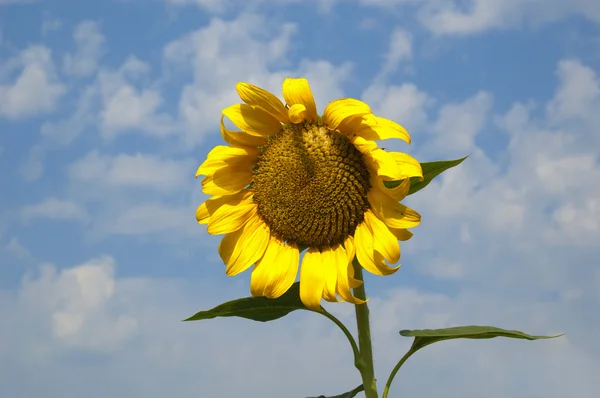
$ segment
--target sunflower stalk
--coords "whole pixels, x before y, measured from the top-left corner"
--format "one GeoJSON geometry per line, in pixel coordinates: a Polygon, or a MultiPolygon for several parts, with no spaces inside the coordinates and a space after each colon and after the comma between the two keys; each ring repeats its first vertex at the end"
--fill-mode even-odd
{"type": "MultiPolygon", "coordinates": [[[[374,366],[371,337],[369,315],[369,311],[367,303],[355,304],[355,310],[357,323],[359,347],[359,356],[355,363],[355,365],[361,374],[366,398],[378,398],[376,382],[374,371],[374,366]]],[[[361,266],[356,257],[353,261],[353,265],[356,279],[363,281],[361,285],[353,289],[355,297],[362,300],[366,300],[366,294],[361,266]]]]}

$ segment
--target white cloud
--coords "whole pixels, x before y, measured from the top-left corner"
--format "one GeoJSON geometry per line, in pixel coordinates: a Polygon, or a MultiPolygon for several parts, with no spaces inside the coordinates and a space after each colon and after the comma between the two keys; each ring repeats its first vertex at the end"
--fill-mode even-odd
{"type": "Polygon", "coordinates": [[[50,50],[44,46],[34,45],[25,49],[19,54],[0,66],[0,115],[12,119],[17,119],[53,111],[56,107],[59,100],[66,91],[66,87],[58,81],[55,72],[50,50]],[[11,78],[16,70],[21,70],[17,77],[11,78]]]}
{"type": "MultiPolygon", "coordinates": [[[[546,109],[556,110],[536,115],[536,105],[516,103],[498,119],[498,126],[506,135],[501,136],[498,144],[488,153],[474,140],[475,134],[485,134],[487,139],[498,132],[481,130],[491,103],[491,96],[480,93],[463,102],[442,106],[437,122],[432,123],[434,136],[424,142],[415,155],[418,159],[427,160],[452,157],[453,150],[456,156],[471,153],[470,157],[455,169],[450,170],[407,203],[423,214],[423,223],[415,231],[415,236],[407,245],[422,256],[433,257],[421,271],[434,277],[447,279],[460,268],[461,283],[493,281],[496,286],[513,291],[534,287],[541,291],[568,297],[583,286],[591,292],[596,280],[594,260],[600,232],[599,201],[600,191],[594,181],[600,180],[600,172],[597,130],[590,126],[599,126],[596,112],[590,108],[585,114],[560,111],[565,92],[576,93],[581,81],[573,76],[559,72],[559,84],[554,96],[546,103],[546,109]],[[447,263],[449,269],[444,269],[442,263],[447,263]],[[500,160],[491,161],[491,155],[500,160]]],[[[595,74],[589,75],[587,67],[571,67],[570,72],[577,75],[583,71],[590,85],[597,84],[595,74]]],[[[579,94],[588,101],[597,101],[589,86],[579,94]]],[[[564,71],[565,61],[560,61],[558,71],[564,71]]],[[[571,101],[577,102],[581,99],[572,93],[571,101]]]]}
{"type": "Polygon", "coordinates": [[[27,181],[34,181],[38,179],[43,175],[44,171],[44,152],[42,148],[38,145],[34,145],[31,149],[26,159],[20,167],[19,171],[23,178],[27,181]]]}
{"type": "Polygon", "coordinates": [[[12,236],[9,241],[1,250],[20,260],[24,260],[32,258],[32,256],[28,249],[21,244],[17,237],[12,236]]]}
{"type": "Polygon", "coordinates": [[[192,182],[195,162],[191,159],[177,160],[166,159],[153,155],[137,153],[133,154],[121,154],[113,156],[101,154],[95,149],[71,165],[68,170],[69,176],[73,181],[123,188],[146,188],[158,191],[171,192],[184,188],[192,182]]]}
{"type": "MultiPolygon", "coordinates": [[[[301,62],[297,72],[289,76],[300,77],[305,77],[309,82],[316,104],[318,112],[322,113],[329,102],[336,99],[344,97],[343,84],[349,79],[353,72],[353,68],[352,64],[348,62],[338,66],[333,65],[327,61],[305,61],[301,62]]],[[[279,94],[281,91],[281,84],[284,78],[278,75],[272,85],[272,92],[279,94]]]]}
{"type": "Polygon", "coordinates": [[[413,56],[413,50],[412,43],[413,39],[412,34],[404,29],[396,27],[391,34],[387,53],[385,55],[383,64],[380,73],[380,77],[386,77],[397,70],[399,64],[404,61],[411,60],[413,56]]]}
{"type": "Polygon", "coordinates": [[[206,27],[184,36],[166,45],[163,51],[165,60],[170,69],[178,73],[191,70],[194,81],[183,88],[179,103],[180,120],[186,128],[185,141],[193,145],[202,142],[207,131],[218,131],[218,116],[222,109],[240,101],[235,90],[235,84],[239,81],[246,81],[264,88],[278,95],[281,93],[281,84],[286,76],[308,76],[320,110],[338,94],[342,94],[341,83],[349,77],[352,65],[348,63],[336,66],[327,61],[319,60],[301,60],[298,69],[290,71],[280,69],[288,64],[287,56],[292,38],[296,31],[296,25],[287,23],[277,24],[259,16],[250,14],[242,14],[236,19],[229,21],[214,18],[206,27]]]}
{"type": "MultiPolygon", "coordinates": [[[[335,395],[358,385],[359,375],[352,363],[351,351],[341,332],[330,322],[317,314],[299,311],[275,322],[264,323],[232,318],[181,324],[180,320],[198,310],[210,308],[222,301],[247,295],[247,287],[231,282],[227,288],[209,278],[188,281],[164,279],[116,277],[114,258],[100,257],[69,268],[58,269],[48,265],[40,267],[40,272],[25,279],[17,292],[0,296],[0,316],[15,327],[0,329],[0,365],[0,380],[10,394],[17,389],[28,396],[35,396],[51,387],[63,396],[128,396],[161,397],[169,394],[183,398],[196,396],[199,388],[208,396],[233,396],[246,395],[263,397],[335,395]],[[23,385],[10,376],[12,371],[34,382],[23,385]],[[82,377],[90,372],[88,359],[93,361],[93,377],[82,377]],[[48,377],[33,377],[40,372],[48,377]]],[[[549,300],[495,292],[484,285],[479,289],[467,289],[455,295],[429,293],[406,287],[380,290],[371,296],[370,306],[377,378],[381,387],[393,365],[408,348],[412,340],[398,335],[400,329],[445,327],[460,324],[492,324],[539,334],[568,333],[560,339],[533,342],[499,339],[481,341],[465,340],[433,344],[411,358],[396,378],[389,397],[408,395],[440,396],[451,389],[466,398],[480,397],[483,390],[491,398],[520,395],[552,397],[593,395],[600,385],[595,375],[600,369],[600,363],[595,353],[600,347],[593,332],[598,326],[598,319],[580,311],[581,299],[576,293],[565,299],[549,300]],[[426,383],[418,376],[427,373],[437,374],[435,383],[426,383]]],[[[348,304],[328,304],[327,308],[336,315],[354,332],[352,307],[348,304]]]]}
{"type": "Polygon", "coordinates": [[[67,74],[81,77],[88,76],[95,72],[98,66],[98,62],[105,51],[104,47],[105,39],[101,33],[97,22],[88,20],[79,23],[75,28],[73,37],[76,44],[76,52],[73,54],[66,54],[63,59],[64,69],[67,74]]]}
{"type": "Polygon", "coordinates": [[[35,2],[37,0],[0,0],[0,5],[20,4],[23,4],[35,2]]]}
{"type": "Polygon", "coordinates": [[[94,83],[86,86],[81,90],[77,99],[75,111],[68,117],[55,122],[46,121],[41,125],[40,132],[44,141],[44,148],[40,147],[37,150],[60,148],[69,145],[87,129],[92,127],[96,123],[98,118],[96,114],[99,106],[99,88],[94,83]]]}
{"type": "Polygon", "coordinates": [[[485,92],[479,92],[461,103],[450,103],[446,104],[440,109],[438,117],[432,127],[435,137],[432,141],[428,141],[428,149],[431,150],[435,147],[438,149],[437,156],[443,155],[451,157],[456,156],[460,157],[464,156],[475,147],[475,136],[480,133],[485,124],[492,105],[492,94],[485,92]]]}
{"type": "Polygon", "coordinates": [[[60,346],[91,350],[103,350],[116,348],[133,336],[137,331],[137,320],[131,315],[122,313],[122,309],[113,310],[110,305],[115,299],[116,290],[114,272],[115,262],[113,258],[106,256],[90,260],[78,266],[59,271],[52,265],[41,266],[38,277],[30,276],[23,281],[20,294],[20,299],[39,313],[50,329],[51,338],[60,346]]]}
{"type": "Polygon", "coordinates": [[[195,208],[201,203],[196,199],[189,198],[192,187],[201,186],[194,179],[194,170],[198,166],[197,161],[190,158],[180,158],[176,160],[154,155],[140,153],[109,155],[93,150],[69,166],[68,171],[70,182],[69,192],[83,202],[92,204],[95,209],[95,216],[88,230],[94,238],[102,238],[108,235],[130,235],[159,237],[162,243],[169,242],[176,237],[201,235],[205,232],[197,224],[194,217],[195,208]],[[183,205],[180,198],[185,198],[183,205]]]}
{"type": "Polygon", "coordinates": [[[102,136],[107,139],[113,139],[117,134],[132,132],[139,132],[159,137],[163,137],[175,133],[175,126],[171,116],[166,113],[162,113],[158,110],[163,104],[163,98],[157,88],[137,88],[134,82],[148,73],[149,69],[148,65],[134,57],[129,57],[119,70],[112,72],[102,71],[98,77],[98,85],[102,98],[102,107],[100,118],[102,136]]]}
{"type": "Polygon", "coordinates": [[[427,110],[434,103],[433,98],[423,91],[419,90],[414,84],[408,83],[400,85],[382,85],[375,82],[365,90],[362,95],[362,100],[368,103],[371,107],[374,113],[381,117],[385,117],[398,122],[408,129],[409,132],[421,128],[427,121],[427,110]]]}
{"type": "Polygon", "coordinates": [[[219,119],[213,115],[218,115],[222,109],[239,101],[234,85],[239,81],[249,81],[269,89],[277,84],[279,92],[281,82],[276,83],[274,78],[268,85],[263,84],[273,77],[268,70],[268,66],[274,63],[285,61],[285,55],[289,46],[290,38],[295,29],[294,25],[288,24],[277,26],[260,17],[253,15],[244,14],[232,21],[214,19],[205,27],[167,44],[164,49],[165,60],[175,68],[193,68],[193,83],[185,86],[182,91],[179,104],[180,117],[187,128],[186,142],[199,143],[207,130],[217,128],[219,119]],[[265,36],[266,32],[274,39],[263,41],[259,39],[265,36]]]}
{"type": "Polygon", "coordinates": [[[426,263],[418,267],[418,272],[432,277],[436,279],[447,280],[459,280],[463,278],[465,270],[465,267],[461,263],[449,261],[446,257],[437,257],[428,259],[426,263]]]}
{"type": "Polygon", "coordinates": [[[214,13],[218,13],[223,11],[228,8],[231,4],[230,0],[164,0],[167,4],[178,5],[183,5],[194,4],[202,8],[214,13]]]}
{"type": "Polygon", "coordinates": [[[55,18],[53,19],[48,19],[43,21],[42,23],[41,30],[42,36],[44,36],[50,33],[50,32],[60,30],[62,27],[62,21],[59,19],[55,18]]]}
{"type": "Polygon", "coordinates": [[[548,104],[546,108],[547,114],[551,121],[556,122],[564,121],[573,118],[582,118],[595,117],[600,106],[600,84],[596,75],[592,68],[582,65],[579,61],[570,59],[560,61],[558,66],[557,73],[560,80],[560,85],[555,96],[548,104]]]}
{"type": "Polygon", "coordinates": [[[84,131],[94,131],[99,130],[102,137],[108,140],[114,139],[117,135],[125,133],[138,133],[158,137],[164,137],[176,132],[176,126],[170,115],[160,112],[159,108],[164,101],[157,88],[138,88],[140,79],[145,78],[149,71],[148,65],[134,57],[130,57],[116,70],[103,70],[98,73],[96,80],[81,89],[77,98],[74,102],[75,108],[72,114],[57,121],[45,121],[40,128],[42,140],[31,148],[30,152],[22,167],[22,173],[26,179],[30,181],[38,179],[43,175],[46,152],[68,146],[74,142],[84,131]]]}
{"type": "Polygon", "coordinates": [[[586,0],[570,2],[559,0],[471,0],[467,2],[456,0],[442,2],[434,0],[430,0],[423,5],[420,11],[420,20],[424,26],[436,34],[450,34],[459,35],[479,33],[490,29],[511,27],[520,25],[524,23],[537,24],[561,19],[570,14],[579,14],[595,22],[600,21],[600,6],[595,0],[586,0]]]}
{"type": "Polygon", "coordinates": [[[38,219],[63,220],[83,220],[86,216],[86,210],[77,204],[67,200],[62,200],[52,197],[50,197],[37,204],[27,205],[23,206],[21,210],[22,217],[27,221],[38,219]]]}
{"type": "Polygon", "coordinates": [[[110,233],[120,235],[133,235],[150,234],[158,232],[170,232],[175,231],[199,235],[203,233],[201,226],[199,226],[194,218],[193,208],[186,206],[169,206],[159,203],[142,203],[127,209],[116,216],[116,220],[112,225],[107,227],[110,233]]]}

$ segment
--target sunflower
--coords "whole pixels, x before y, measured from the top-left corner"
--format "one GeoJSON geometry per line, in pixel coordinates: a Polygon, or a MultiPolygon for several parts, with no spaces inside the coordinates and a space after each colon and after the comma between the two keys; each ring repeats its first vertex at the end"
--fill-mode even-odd
{"type": "Polygon", "coordinates": [[[226,266],[227,275],[236,275],[254,265],[250,285],[251,295],[277,298],[287,291],[297,278],[301,252],[306,249],[300,268],[300,298],[307,308],[319,310],[321,300],[363,303],[350,292],[362,282],[354,278],[352,262],[355,257],[364,269],[376,275],[391,275],[399,268],[387,265],[398,263],[400,256],[399,242],[409,239],[413,234],[406,229],[420,224],[420,214],[398,202],[406,196],[410,187],[410,177],[423,177],[420,163],[408,154],[397,152],[387,152],[377,147],[376,140],[398,138],[410,143],[410,136],[404,128],[395,122],[373,115],[368,105],[356,99],[344,98],[329,102],[322,116],[317,115],[316,105],[308,81],[303,78],[289,78],[284,81],[282,89],[286,105],[270,92],[242,81],[235,86],[244,104],[232,105],[221,112],[221,136],[230,145],[213,147],[195,175],[206,175],[202,182],[203,192],[213,196],[197,208],[196,217],[200,224],[207,224],[209,234],[225,234],[219,246],[219,253],[226,266]],[[228,130],[224,124],[225,116],[242,131],[228,130]]]}

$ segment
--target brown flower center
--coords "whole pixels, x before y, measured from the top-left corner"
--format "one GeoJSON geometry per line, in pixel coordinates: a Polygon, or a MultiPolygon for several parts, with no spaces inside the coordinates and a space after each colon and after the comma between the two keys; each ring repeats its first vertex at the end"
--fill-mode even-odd
{"type": "Polygon", "coordinates": [[[367,193],[370,186],[369,174],[362,155],[345,135],[328,129],[322,122],[313,123],[305,122],[300,124],[284,126],[281,132],[269,138],[267,143],[262,149],[255,166],[252,187],[254,200],[258,205],[258,213],[274,235],[287,242],[309,247],[324,247],[343,242],[346,237],[354,234],[356,228],[364,219],[364,213],[369,207],[367,193]]]}

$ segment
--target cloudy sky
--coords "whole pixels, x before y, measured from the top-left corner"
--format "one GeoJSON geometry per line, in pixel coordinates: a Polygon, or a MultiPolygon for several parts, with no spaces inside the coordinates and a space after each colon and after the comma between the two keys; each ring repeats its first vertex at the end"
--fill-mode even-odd
{"type": "MultiPolygon", "coordinates": [[[[600,266],[600,2],[593,0],[270,0],[70,0],[40,1],[0,0],[0,384],[3,398],[132,397],[301,397],[339,394],[361,383],[344,336],[326,319],[313,313],[294,313],[281,320],[265,324],[233,319],[181,324],[183,318],[227,300],[249,295],[248,274],[228,279],[216,250],[220,237],[209,236],[195,221],[194,210],[205,198],[193,174],[211,147],[222,143],[217,127],[221,109],[238,101],[234,83],[245,80],[279,94],[284,77],[308,77],[321,112],[328,101],[347,95],[367,101],[376,114],[398,121],[412,133],[413,145],[387,141],[384,147],[408,152],[422,161],[472,156],[407,202],[424,216],[412,240],[403,244],[402,270],[388,278],[369,276],[376,372],[382,382],[411,341],[398,335],[400,329],[478,324],[520,329],[533,334],[567,333],[563,338],[545,341],[492,340],[446,342],[431,346],[409,360],[396,379],[390,397],[591,398],[600,390],[600,266]]],[[[348,303],[327,306],[350,325],[354,308],[348,303]]]]}

